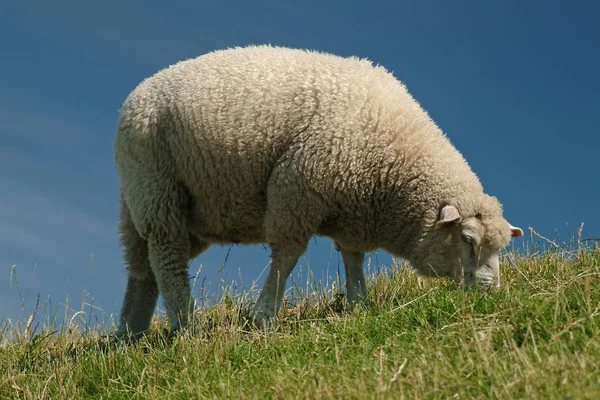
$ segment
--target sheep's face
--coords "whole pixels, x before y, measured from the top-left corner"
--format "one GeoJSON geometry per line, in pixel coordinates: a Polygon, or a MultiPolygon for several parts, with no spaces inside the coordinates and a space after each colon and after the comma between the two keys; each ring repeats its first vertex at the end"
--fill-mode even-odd
{"type": "Polygon", "coordinates": [[[499,267],[499,251],[507,245],[512,237],[519,237],[523,233],[520,228],[514,227],[501,217],[489,217],[478,214],[474,216],[463,218],[454,206],[448,205],[443,207],[434,229],[427,233],[413,253],[412,263],[419,273],[426,276],[440,276],[449,277],[460,283],[471,287],[476,285],[485,288],[499,288],[500,284],[499,267]]]}

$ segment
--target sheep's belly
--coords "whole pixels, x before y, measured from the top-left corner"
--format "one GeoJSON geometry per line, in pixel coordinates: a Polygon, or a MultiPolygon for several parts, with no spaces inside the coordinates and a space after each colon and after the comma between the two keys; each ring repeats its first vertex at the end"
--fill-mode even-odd
{"type": "Polygon", "coordinates": [[[232,243],[241,244],[256,244],[265,242],[265,234],[263,225],[266,203],[263,198],[245,198],[244,201],[224,202],[210,205],[204,204],[196,204],[195,211],[192,219],[189,223],[188,229],[199,239],[212,243],[228,244],[232,243]]]}
{"type": "Polygon", "coordinates": [[[243,230],[236,229],[226,230],[222,230],[218,232],[196,231],[191,230],[191,232],[200,240],[211,243],[226,244],[257,244],[266,242],[264,232],[262,227],[258,227],[253,231],[247,229],[243,230]]]}

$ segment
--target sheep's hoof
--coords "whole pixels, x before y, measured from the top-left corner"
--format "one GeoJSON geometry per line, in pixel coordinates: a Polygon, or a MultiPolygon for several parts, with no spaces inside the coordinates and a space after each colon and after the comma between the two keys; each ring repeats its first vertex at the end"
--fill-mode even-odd
{"type": "Polygon", "coordinates": [[[252,316],[252,322],[255,327],[261,330],[266,332],[270,330],[273,326],[274,318],[271,314],[265,311],[261,310],[255,310],[252,316]]]}
{"type": "Polygon", "coordinates": [[[125,331],[119,330],[111,334],[107,335],[107,341],[114,343],[118,342],[131,343],[135,343],[139,341],[147,332],[142,332],[134,334],[130,331],[125,331]]]}

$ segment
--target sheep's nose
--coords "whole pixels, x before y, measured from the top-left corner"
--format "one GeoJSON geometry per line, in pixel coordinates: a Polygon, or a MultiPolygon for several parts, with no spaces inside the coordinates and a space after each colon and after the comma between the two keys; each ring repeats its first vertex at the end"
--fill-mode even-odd
{"type": "Polygon", "coordinates": [[[477,279],[477,286],[482,289],[485,290],[495,290],[499,288],[499,286],[497,283],[490,279],[483,279],[479,278],[481,279],[477,279]]]}

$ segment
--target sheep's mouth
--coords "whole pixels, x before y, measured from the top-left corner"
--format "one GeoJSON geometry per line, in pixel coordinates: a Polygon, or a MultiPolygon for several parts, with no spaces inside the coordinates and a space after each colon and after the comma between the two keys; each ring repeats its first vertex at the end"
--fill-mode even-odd
{"type": "Polygon", "coordinates": [[[465,288],[476,290],[487,290],[498,289],[499,287],[496,280],[492,277],[488,278],[486,277],[482,278],[478,277],[475,277],[473,273],[464,273],[454,277],[454,281],[461,286],[465,288]]]}
{"type": "Polygon", "coordinates": [[[474,282],[472,286],[474,287],[472,288],[477,288],[483,290],[494,290],[499,288],[499,285],[496,284],[494,279],[492,278],[477,278],[474,282]]]}

